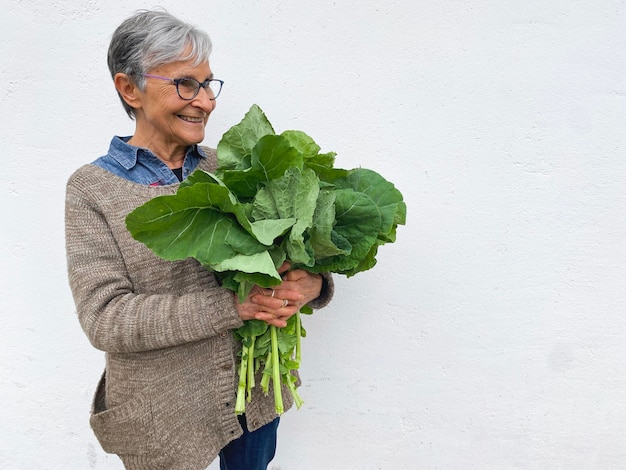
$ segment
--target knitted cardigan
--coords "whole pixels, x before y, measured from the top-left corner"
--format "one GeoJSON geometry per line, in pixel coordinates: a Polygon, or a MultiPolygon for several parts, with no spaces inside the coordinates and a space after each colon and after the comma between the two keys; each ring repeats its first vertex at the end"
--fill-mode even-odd
{"type": "MultiPolygon", "coordinates": [[[[242,325],[235,306],[234,293],[219,286],[214,276],[193,259],[173,262],[163,260],[142,244],[132,238],[125,226],[125,217],[132,210],[156,196],[175,193],[179,184],[153,187],[134,183],[93,165],[85,165],[77,170],[68,180],[66,196],[66,244],[69,282],[75,302],[80,323],[93,346],[106,352],[105,372],[97,387],[91,411],[90,424],[105,452],[118,454],[128,469],[205,469],[227,443],[243,434],[234,411],[238,375],[235,368],[238,345],[231,332],[242,325]]],[[[252,402],[245,407],[248,429],[255,430],[276,418],[272,393],[267,397],[255,386],[252,402]]],[[[310,304],[314,308],[324,307],[332,296],[333,284],[331,276],[326,274],[322,296],[310,304]]],[[[215,150],[205,148],[208,158],[201,162],[199,168],[214,172],[216,165],[215,150]]],[[[284,388],[285,410],[292,406],[291,394],[284,388]]]]}

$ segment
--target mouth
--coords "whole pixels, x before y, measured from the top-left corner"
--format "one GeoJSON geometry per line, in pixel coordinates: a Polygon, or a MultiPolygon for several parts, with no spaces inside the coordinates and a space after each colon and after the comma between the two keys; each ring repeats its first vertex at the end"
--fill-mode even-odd
{"type": "Polygon", "coordinates": [[[195,117],[182,115],[178,115],[178,117],[182,120],[186,122],[193,123],[204,123],[204,117],[195,117]]]}

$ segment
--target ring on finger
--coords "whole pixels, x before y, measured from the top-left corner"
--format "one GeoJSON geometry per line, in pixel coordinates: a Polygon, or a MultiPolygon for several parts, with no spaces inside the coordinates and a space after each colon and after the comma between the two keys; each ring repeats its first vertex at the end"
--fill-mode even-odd
{"type": "Polygon", "coordinates": [[[275,290],[273,289],[271,289],[271,297],[273,298],[275,295],[275,290]]]}
{"type": "Polygon", "coordinates": [[[282,306],[283,308],[288,306],[289,305],[289,301],[287,299],[283,299],[282,306]]]}

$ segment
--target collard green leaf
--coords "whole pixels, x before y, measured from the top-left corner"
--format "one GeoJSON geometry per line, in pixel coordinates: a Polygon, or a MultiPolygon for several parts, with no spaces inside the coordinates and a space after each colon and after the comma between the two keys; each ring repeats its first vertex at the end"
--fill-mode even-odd
{"type": "Polygon", "coordinates": [[[219,279],[223,287],[236,292],[240,302],[243,302],[255,285],[265,288],[270,288],[278,285],[282,282],[282,278],[276,278],[275,276],[256,272],[254,273],[248,273],[241,271],[228,271],[222,272],[216,271],[215,274],[219,279]]]}
{"type": "Polygon", "coordinates": [[[335,192],[330,190],[321,190],[319,193],[313,219],[313,224],[309,231],[310,240],[310,244],[317,260],[337,255],[345,255],[350,253],[351,249],[349,242],[342,237],[336,237],[333,241],[333,229],[335,222],[335,192]],[[335,242],[339,240],[339,247],[335,242]]]}
{"type": "Polygon", "coordinates": [[[220,185],[225,186],[223,182],[218,178],[214,175],[208,172],[201,170],[196,170],[189,175],[185,180],[180,183],[179,189],[188,186],[198,183],[211,183],[220,185]]]}
{"type": "Polygon", "coordinates": [[[335,188],[335,182],[346,178],[349,172],[348,170],[336,168],[329,168],[322,164],[318,164],[314,162],[307,162],[306,166],[311,169],[315,171],[321,182],[320,187],[332,189],[335,188]]]}
{"type": "Polygon", "coordinates": [[[307,158],[305,162],[307,166],[312,167],[317,166],[332,169],[335,161],[336,153],[334,152],[330,152],[322,154],[318,154],[313,157],[307,158]]]}
{"type": "Polygon", "coordinates": [[[232,213],[243,228],[251,234],[260,242],[265,245],[270,246],[274,243],[275,238],[285,233],[287,229],[293,225],[296,221],[296,219],[284,220],[261,221],[253,223],[248,219],[246,207],[239,202],[226,186],[208,183],[197,183],[183,192],[197,193],[197,197],[202,201],[204,197],[213,207],[225,213],[232,213]]]}
{"type": "Polygon", "coordinates": [[[396,189],[394,185],[375,171],[361,168],[358,168],[350,171],[344,180],[339,180],[334,183],[339,187],[349,187],[353,189],[364,193],[371,197],[380,211],[381,215],[381,225],[379,235],[380,242],[394,241],[391,238],[395,239],[395,229],[398,224],[404,224],[406,215],[406,207],[403,201],[402,193],[396,189]]]}
{"type": "Polygon", "coordinates": [[[297,338],[294,333],[295,333],[295,316],[291,316],[287,323],[287,327],[278,329],[277,331],[278,347],[280,353],[284,354],[288,354],[292,353],[297,342],[297,338]]]}
{"type": "Polygon", "coordinates": [[[237,334],[243,337],[255,337],[263,335],[268,329],[268,325],[266,322],[258,320],[249,320],[244,323],[244,325],[237,330],[237,334]]]}
{"type": "Polygon", "coordinates": [[[295,130],[289,130],[281,133],[280,135],[286,138],[292,147],[295,147],[305,159],[313,158],[319,154],[320,148],[313,140],[310,136],[301,131],[295,130]]]}
{"type": "Polygon", "coordinates": [[[268,182],[258,193],[253,204],[253,209],[251,214],[254,219],[264,219],[270,217],[279,217],[283,219],[292,219],[296,220],[283,243],[288,259],[293,263],[308,265],[312,265],[315,261],[312,250],[305,242],[305,232],[312,227],[319,191],[319,180],[313,171],[309,169],[301,170],[296,167],[290,167],[282,177],[268,182]]]}
{"type": "Polygon", "coordinates": [[[253,105],[240,122],[236,125],[230,128],[222,137],[217,147],[217,151],[218,163],[221,170],[243,170],[250,167],[252,150],[262,136],[274,134],[274,130],[264,113],[257,105],[253,105]]]}
{"type": "Polygon", "coordinates": [[[371,247],[375,244],[381,225],[381,217],[380,212],[374,201],[365,193],[353,191],[352,189],[340,189],[335,191],[336,197],[335,203],[336,223],[333,230],[339,237],[350,243],[352,249],[348,255],[338,255],[318,260],[314,268],[318,272],[334,272],[344,274],[354,269],[370,251],[371,247]]]}
{"type": "Polygon", "coordinates": [[[293,217],[289,218],[281,218],[265,220],[260,220],[250,223],[250,231],[258,240],[267,245],[271,245],[276,239],[284,234],[297,222],[296,218],[293,217]]]}
{"type": "Polygon", "coordinates": [[[368,253],[362,258],[358,264],[351,269],[347,270],[343,273],[348,277],[353,276],[360,272],[366,271],[374,267],[377,263],[376,256],[380,244],[377,240],[377,242],[373,244],[368,253]]]}
{"type": "Polygon", "coordinates": [[[261,251],[261,252],[249,255],[239,254],[212,265],[213,269],[217,271],[239,271],[247,273],[256,273],[268,275],[278,280],[282,280],[275,267],[272,259],[267,251],[261,251]]]}
{"type": "Polygon", "coordinates": [[[175,195],[161,196],[153,199],[131,212],[126,219],[127,228],[135,239],[142,242],[162,258],[169,260],[179,260],[191,257],[209,266],[223,261],[239,254],[249,255],[265,251],[267,247],[241,227],[235,217],[226,215],[215,207],[224,202],[224,191],[216,190],[216,198],[212,198],[213,193],[209,191],[198,191],[197,187],[201,186],[206,190],[208,185],[215,189],[221,186],[203,183],[180,189],[175,195]]]}
{"type": "Polygon", "coordinates": [[[296,147],[292,147],[288,139],[282,136],[270,135],[260,139],[253,149],[252,153],[251,168],[263,174],[263,181],[268,181],[279,178],[290,168],[302,168],[303,162],[303,157],[296,147]]]}
{"type": "MultiPolygon", "coordinates": [[[[213,176],[202,172],[193,172],[198,173],[192,180],[194,184],[188,185],[179,189],[175,195],[163,196],[163,201],[168,200],[171,205],[177,203],[179,207],[183,207],[191,211],[192,206],[205,209],[213,209],[234,215],[242,228],[252,235],[261,243],[267,246],[271,246],[276,238],[285,233],[296,221],[296,219],[284,220],[261,221],[253,223],[248,219],[246,206],[242,205],[226,186],[212,183],[197,182],[213,176]]],[[[197,224],[203,223],[201,218],[194,223],[197,224]]]]}
{"type": "Polygon", "coordinates": [[[320,154],[320,147],[313,140],[310,136],[301,131],[295,130],[290,130],[282,132],[281,136],[285,137],[289,140],[290,144],[298,150],[303,157],[305,166],[314,167],[322,167],[328,169],[333,168],[336,154],[332,152],[320,154]]]}
{"type": "Polygon", "coordinates": [[[252,199],[265,182],[281,177],[288,168],[295,167],[302,168],[302,155],[294,148],[285,137],[273,135],[267,135],[260,138],[252,150],[249,168],[223,171],[222,176],[224,183],[240,198],[252,199]]]}
{"type": "MultiPolygon", "coordinates": [[[[282,282],[282,278],[276,276],[276,274],[265,274],[257,272],[248,273],[244,271],[228,271],[224,272],[216,272],[223,286],[237,292],[240,301],[243,301],[250,291],[256,285],[266,288],[277,286],[282,282]]],[[[282,265],[286,258],[285,251],[278,246],[272,246],[267,251],[272,260],[274,266],[278,267],[282,265]]]]}
{"type": "Polygon", "coordinates": [[[262,173],[251,168],[248,168],[244,170],[228,170],[221,172],[221,177],[224,183],[230,190],[236,194],[240,200],[244,200],[253,198],[259,187],[260,182],[265,181],[262,173]]]}

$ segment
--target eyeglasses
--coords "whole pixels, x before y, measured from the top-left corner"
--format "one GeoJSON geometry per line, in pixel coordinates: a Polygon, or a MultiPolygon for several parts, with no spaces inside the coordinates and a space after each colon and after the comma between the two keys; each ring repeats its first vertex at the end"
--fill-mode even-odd
{"type": "Polygon", "coordinates": [[[148,74],[143,74],[144,77],[158,79],[168,81],[176,86],[177,92],[180,98],[184,100],[193,100],[197,95],[201,87],[205,89],[209,95],[210,100],[215,100],[219,96],[224,82],[222,80],[214,79],[208,79],[203,82],[200,82],[192,78],[179,78],[173,79],[171,78],[148,74]]]}

